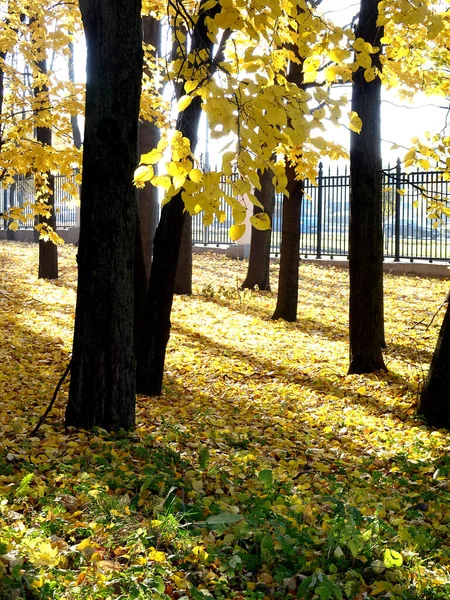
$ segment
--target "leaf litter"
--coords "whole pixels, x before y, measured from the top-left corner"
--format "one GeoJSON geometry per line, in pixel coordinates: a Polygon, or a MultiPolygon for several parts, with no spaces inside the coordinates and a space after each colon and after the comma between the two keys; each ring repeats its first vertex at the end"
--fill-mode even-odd
{"type": "MultiPolygon", "coordinates": [[[[339,269],[301,263],[298,323],[271,321],[277,294],[239,290],[247,264],[211,254],[194,257],[194,294],[175,298],[162,398],[137,397],[137,429],[130,433],[64,431],[63,422],[68,382],[63,386],[54,409],[36,436],[28,436],[46,407],[69,360],[76,294],[75,247],[60,248],[61,278],[53,283],[36,279],[37,245],[1,242],[0,247],[0,310],[2,329],[0,352],[0,526],[0,596],[8,598],[235,598],[377,599],[447,599],[450,595],[449,495],[450,487],[449,433],[429,429],[413,416],[420,388],[428,367],[443,314],[433,317],[448,292],[448,281],[404,276],[385,276],[385,301],[388,374],[346,375],[348,356],[347,328],[348,272],[339,269]]],[[[275,290],[277,265],[271,265],[272,286],[275,290]]]]}

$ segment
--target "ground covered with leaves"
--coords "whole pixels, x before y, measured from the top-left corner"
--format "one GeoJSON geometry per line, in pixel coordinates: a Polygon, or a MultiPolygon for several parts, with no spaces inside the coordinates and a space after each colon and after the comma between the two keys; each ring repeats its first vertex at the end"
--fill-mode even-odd
{"type": "MultiPolygon", "coordinates": [[[[388,375],[347,376],[347,271],[302,264],[298,323],[271,322],[276,294],[237,290],[245,274],[246,264],[211,255],[195,257],[194,296],[176,298],[163,397],[138,397],[136,431],[111,435],[104,431],[64,431],[63,423],[67,381],[46,424],[34,436],[30,436],[69,360],[76,289],[75,248],[68,246],[60,250],[61,278],[54,282],[37,281],[37,248],[34,244],[0,243],[0,319],[2,335],[0,350],[0,598],[71,598],[254,599],[445,599],[450,598],[450,482],[449,433],[428,429],[413,415],[418,393],[432,355],[444,309],[433,319],[448,291],[448,281],[386,275],[386,326],[388,375]]],[[[276,265],[272,266],[272,288],[276,289],[276,265]]]]}

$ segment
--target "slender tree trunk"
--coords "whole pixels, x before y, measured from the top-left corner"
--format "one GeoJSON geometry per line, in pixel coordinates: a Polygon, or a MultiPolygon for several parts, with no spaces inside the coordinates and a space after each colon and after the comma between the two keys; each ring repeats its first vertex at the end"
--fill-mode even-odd
{"type": "Polygon", "coordinates": [[[290,322],[295,322],[297,318],[298,286],[300,256],[300,216],[303,197],[303,180],[295,180],[295,168],[290,164],[287,168],[288,187],[289,197],[283,197],[282,218],[282,235],[280,253],[279,284],[278,288],[277,303],[272,319],[283,319],[290,322]]]}
{"type": "Polygon", "coordinates": [[[108,430],[131,429],[135,422],[134,288],[137,215],[137,196],[133,183],[133,176],[137,163],[138,125],[142,67],[142,29],[140,0],[80,0],[87,45],[87,69],[86,108],[81,199],[81,221],[78,257],[78,287],[69,401],[66,410],[66,426],[89,428],[97,425],[108,430]]]}
{"type": "MultiPolygon", "coordinates": [[[[78,149],[81,148],[82,143],[80,130],[78,122],[78,117],[76,114],[72,114],[70,118],[71,122],[73,139],[74,146],[78,149]]],[[[68,65],[69,79],[71,83],[75,83],[74,53],[74,45],[71,40],[69,43],[68,65]]]]}
{"type": "MultiPolygon", "coordinates": [[[[282,234],[280,252],[280,258],[279,281],[276,307],[272,319],[283,319],[290,322],[295,322],[297,318],[298,288],[300,253],[300,216],[304,190],[304,184],[302,180],[297,180],[294,165],[288,164],[286,168],[288,183],[287,189],[290,197],[283,197],[282,228],[282,234]]],[[[296,84],[301,88],[303,84],[303,60],[299,64],[291,62],[288,75],[288,81],[296,84]]]]}
{"type": "MultiPolygon", "coordinates": [[[[51,216],[38,215],[38,224],[56,231],[56,220],[54,190],[55,191],[53,174],[48,171],[45,175],[35,172],[35,186],[39,194],[37,203],[45,204],[51,216]]],[[[39,255],[38,278],[49,279],[58,279],[58,252],[56,244],[52,241],[39,237],[39,255]]],[[[50,103],[48,86],[46,82],[40,84],[36,84],[34,88],[34,97],[40,103],[36,110],[36,115],[39,122],[45,121],[45,117],[50,110],[50,103]]],[[[42,126],[38,125],[36,129],[36,141],[46,147],[52,146],[52,133],[51,126],[42,126]]],[[[48,73],[47,66],[47,62],[45,58],[41,60],[37,61],[36,65],[41,75],[46,78],[48,73]]],[[[38,48],[41,54],[43,52],[42,48],[38,48]]],[[[29,21],[31,25],[34,20],[29,21]]]]}
{"type": "MultiPolygon", "coordinates": [[[[380,118],[381,94],[381,80],[377,76],[373,81],[367,82],[364,76],[365,69],[360,67],[353,77],[352,90],[352,110],[357,112],[362,121],[362,129],[360,133],[351,132],[350,147],[350,217],[349,240],[350,304],[350,360],[349,373],[367,373],[386,368],[383,359],[381,348],[384,342],[383,307],[383,263],[381,151],[380,118]]],[[[376,24],[378,13],[378,0],[362,0],[356,36],[380,48],[383,29],[376,24]]],[[[379,54],[371,54],[375,66],[380,67],[379,54]]]]}
{"type": "MultiPolygon", "coordinates": [[[[153,252],[153,260],[147,296],[143,327],[144,335],[144,343],[138,354],[137,375],[137,389],[139,393],[150,395],[161,395],[166,349],[170,333],[170,317],[173,300],[174,287],[185,214],[180,190],[162,209],[160,220],[155,234],[153,252]]],[[[191,103],[177,118],[177,130],[190,140],[190,146],[194,153],[196,147],[201,109],[201,98],[195,97],[191,103]]],[[[202,4],[192,37],[194,41],[191,53],[206,51],[207,55],[211,54],[213,46],[207,35],[206,18],[212,18],[221,9],[218,3],[210,10],[202,11],[202,4]]]]}
{"type": "Polygon", "coordinates": [[[184,221],[181,244],[177,266],[176,276],[174,286],[174,293],[181,295],[192,295],[192,218],[189,214],[185,214],[184,221]]]}
{"type": "MultiPolygon", "coordinates": [[[[257,287],[261,290],[270,291],[270,250],[272,229],[262,231],[252,227],[251,234],[251,240],[249,262],[246,278],[242,284],[240,289],[253,289],[257,287]]],[[[272,181],[273,175],[271,171],[266,170],[260,177],[261,183],[261,190],[255,190],[255,195],[264,207],[264,211],[254,205],[253,215],[262,212],[266,213],[272,219],[274,209],[275,195],[274,187],[272,181]]]]}
{"type": "MultiPolygon", "coordinates": [[[[192,268],[193,264],[192,251],[192,217],[188,214],[184,214],[184,220],[183,229],[174,286],[174,294],[183,295],[192,295],[192,268]]],[[[184,82],[179,81],[175,86],[176,97],[179,98],[184,92],[183,86],[184,82]]],[[[176,61],[178,50],[178,43],[174,42],[172,53],[172,59],[176,61]]],[[[188,52],[186,40],[184,51],[188,52]]]]}
{"type": "Polygon", "coordinates": [[[418,414],[424,417],[428,425],[440,428],[450,428],[450,310],[449,295],[447,302],[447,307],[443,323],[441,328],[429,371],[421,395],[418,410],[418,414]]]}
{"type": "MultiPolygon", "coordinates": [[[[142,243],[145,261],[147,276],[148,278],[150,272],[152,259],[153,243],[154,236],[159,219],[159,207],[158,188],[148,183],[144,187],[138,191],[138,207],[140,219],[142,243]]],[[[139,125],[139,155],[146,153],[156,147],[160,137],[158,126],[153,122],[145,121],[141,121],[139,125]]],[[[143,40],[145,44],[149,44],[155,48],[154,55],[157,56],[159,51],[161,40],[161,22],[150,16],[144,16],[142,20],[143,26],[143,40]]]]}
{"type": "MultiPolygon", "coordinates": [[[[1,64],[6,60],[7,53],[2,51],[0,53],[0,115],[3,115],[4,88],[4,72],[1,68],[1,64]]],[[[3,131],[4,127],[0,121],[0,157],[2,152],[3,142],[3,131]]],[[[3,178],[6,172],[6,168],[0,166],[0,183],[3,178]]]]}

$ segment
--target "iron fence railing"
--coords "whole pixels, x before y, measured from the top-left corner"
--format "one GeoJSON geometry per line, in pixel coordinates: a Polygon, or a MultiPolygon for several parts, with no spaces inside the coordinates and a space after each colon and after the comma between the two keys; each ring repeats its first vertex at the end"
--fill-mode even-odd
{"type": "MultiPolygon", "coordinates": [[[[432,198],[438,198],[445,202],[450,196],[450,182],[445,179],[441,171],[415,171],[408,173],[402,171],[400,161],[394,166],[385,168],[382,172],[384,252],[386,258],[415,260],[450,261],[450,218],[442,213],[439,219],[429,219],[428,214],[428,201],[432,198]]],[[[305,180],[300,222],[300,254],[306,258],[323,258],[348,257],[349,205],[350,179],[347,167],[332,171],[330,166],[325,173],[320,163],[315,186],[311,181],[305,180]]],[[[222,225],[217,222],[207,228],[202,227],[202,215],[196,215],[193,220],[193,244],[214,245],[231,244],[227,232],[232,221],[230,208],[223,206],[228,218],[222,225]]],[[[280,252],[282,220],[282,196],[277,193],[272,221],[271,252],[276,255],[280,252]]]]}
{"type": "MultiPolygon", "coordinates": [[[[383,213],[384,253],[386,258],[436,261],[450,261],[450,218],[443,213],[433,220],[428,217],[430,200],[439,199],[445,203],[450,197],[450,184],[441,171],[415,171],[407,173],[401,170],[401,164],[398,160],[395,166],[384,169],[382,174],[383,194],[383,213]]],[[[332,172],[330,167],[325,171],[320,163],[315,185],[311,181],[305,180],[300,222],[300,254],[306,258],[323,258],[346,257],[348,252],[349,205],[350,179],[347,167],[337,168],[332,172]]],[[[231,208],[224,202],[222,208],[226,216],[222,223],[216,220],[209,226],[204,227],[202,214],[195,215],[192,220],[192,243],[207,246],[228,246],[232,243],[228,236],[228,230],[233,221],[231,208]]],[[[12,186],[0,191],[0,213],[5,212],[12,206],[24,206],[24,212],[28,217],[25,223],[20,223],[20,228],[31,229],[34,225],[34,218],[28,204],[35,202],[35,192],[32,178],[18,177],[12,186]]],[[[67,180],[58,174],[55,178],[55,201],[58,227],[76,227],[76,208],[65,187],[67,180]]],[[[280,252],[282,220],[282,195],[276,194],[272,224],[271,252],[276,255],[280,252]]],[[[224,184],[224,193],[232,196],[232,190],[225,187],[230,184],[224,184]]],[[[8,221],[3,219],[3,227],[8,228],[8,221]]]]}
{"type": "MultiPolygon", "coordinates": [[[[0,213],[6,213],[10,208],[17,207],[23,207],[23,213],[26,220],[18,225],[22,229],[32,229],[35,224],[35,219],[32,208],[29,206],[35,203],[36,199],[36,192],[33,177],[28,177],[18,176],[12,185],[4,189],[0,189],[0,213]]],[[[54,194],[57,228],[67,228],[76,226],[76,207],[73,199],[66,189],[67,179],[64,175],[54,175],[54,194]]],[[[8,221],[3,218],[3,228],[8,228],[8,221]]],[[[75,174],[74,173],[72,183],[74,183],[75,174]]]]}

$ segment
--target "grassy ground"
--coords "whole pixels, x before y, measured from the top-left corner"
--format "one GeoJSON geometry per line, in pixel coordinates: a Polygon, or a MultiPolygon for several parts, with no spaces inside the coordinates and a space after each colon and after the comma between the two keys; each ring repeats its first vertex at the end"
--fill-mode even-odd
{"type": "MultiPolygon", "coordinates": [[[[276,293],[242,292],[237,289],[245,274],[245,264],[209,255],[195,258],[194,296],[176,298],[163,397],[137,399],[137,429],[132,433],[64,431],[63,420],[67,391],[66,383],[51,416],[35,438],[28,435],[48,403],[70,354],[76,289],[75,248],[61,248],[61,278],[54,283],[36,280],[37,250],[35,245],[0,243],[0,319],[2,334],[0,349],[0,598],[152,598],[279,599],[291,597],[326,600],[387,598],[425,600],[450,598],[449,490],[450,484],[449,433],[429,430],[413,416],[418,390],[429,365],[443,311],[433,320],[448,291],[448,281],[386,275],[386,325],[388,374],[347,376],[347,271],[302,264],[298,323],[271,322],[276,293]]],[[[276,290],[276,266],[271,276],[276,290]]]]}

